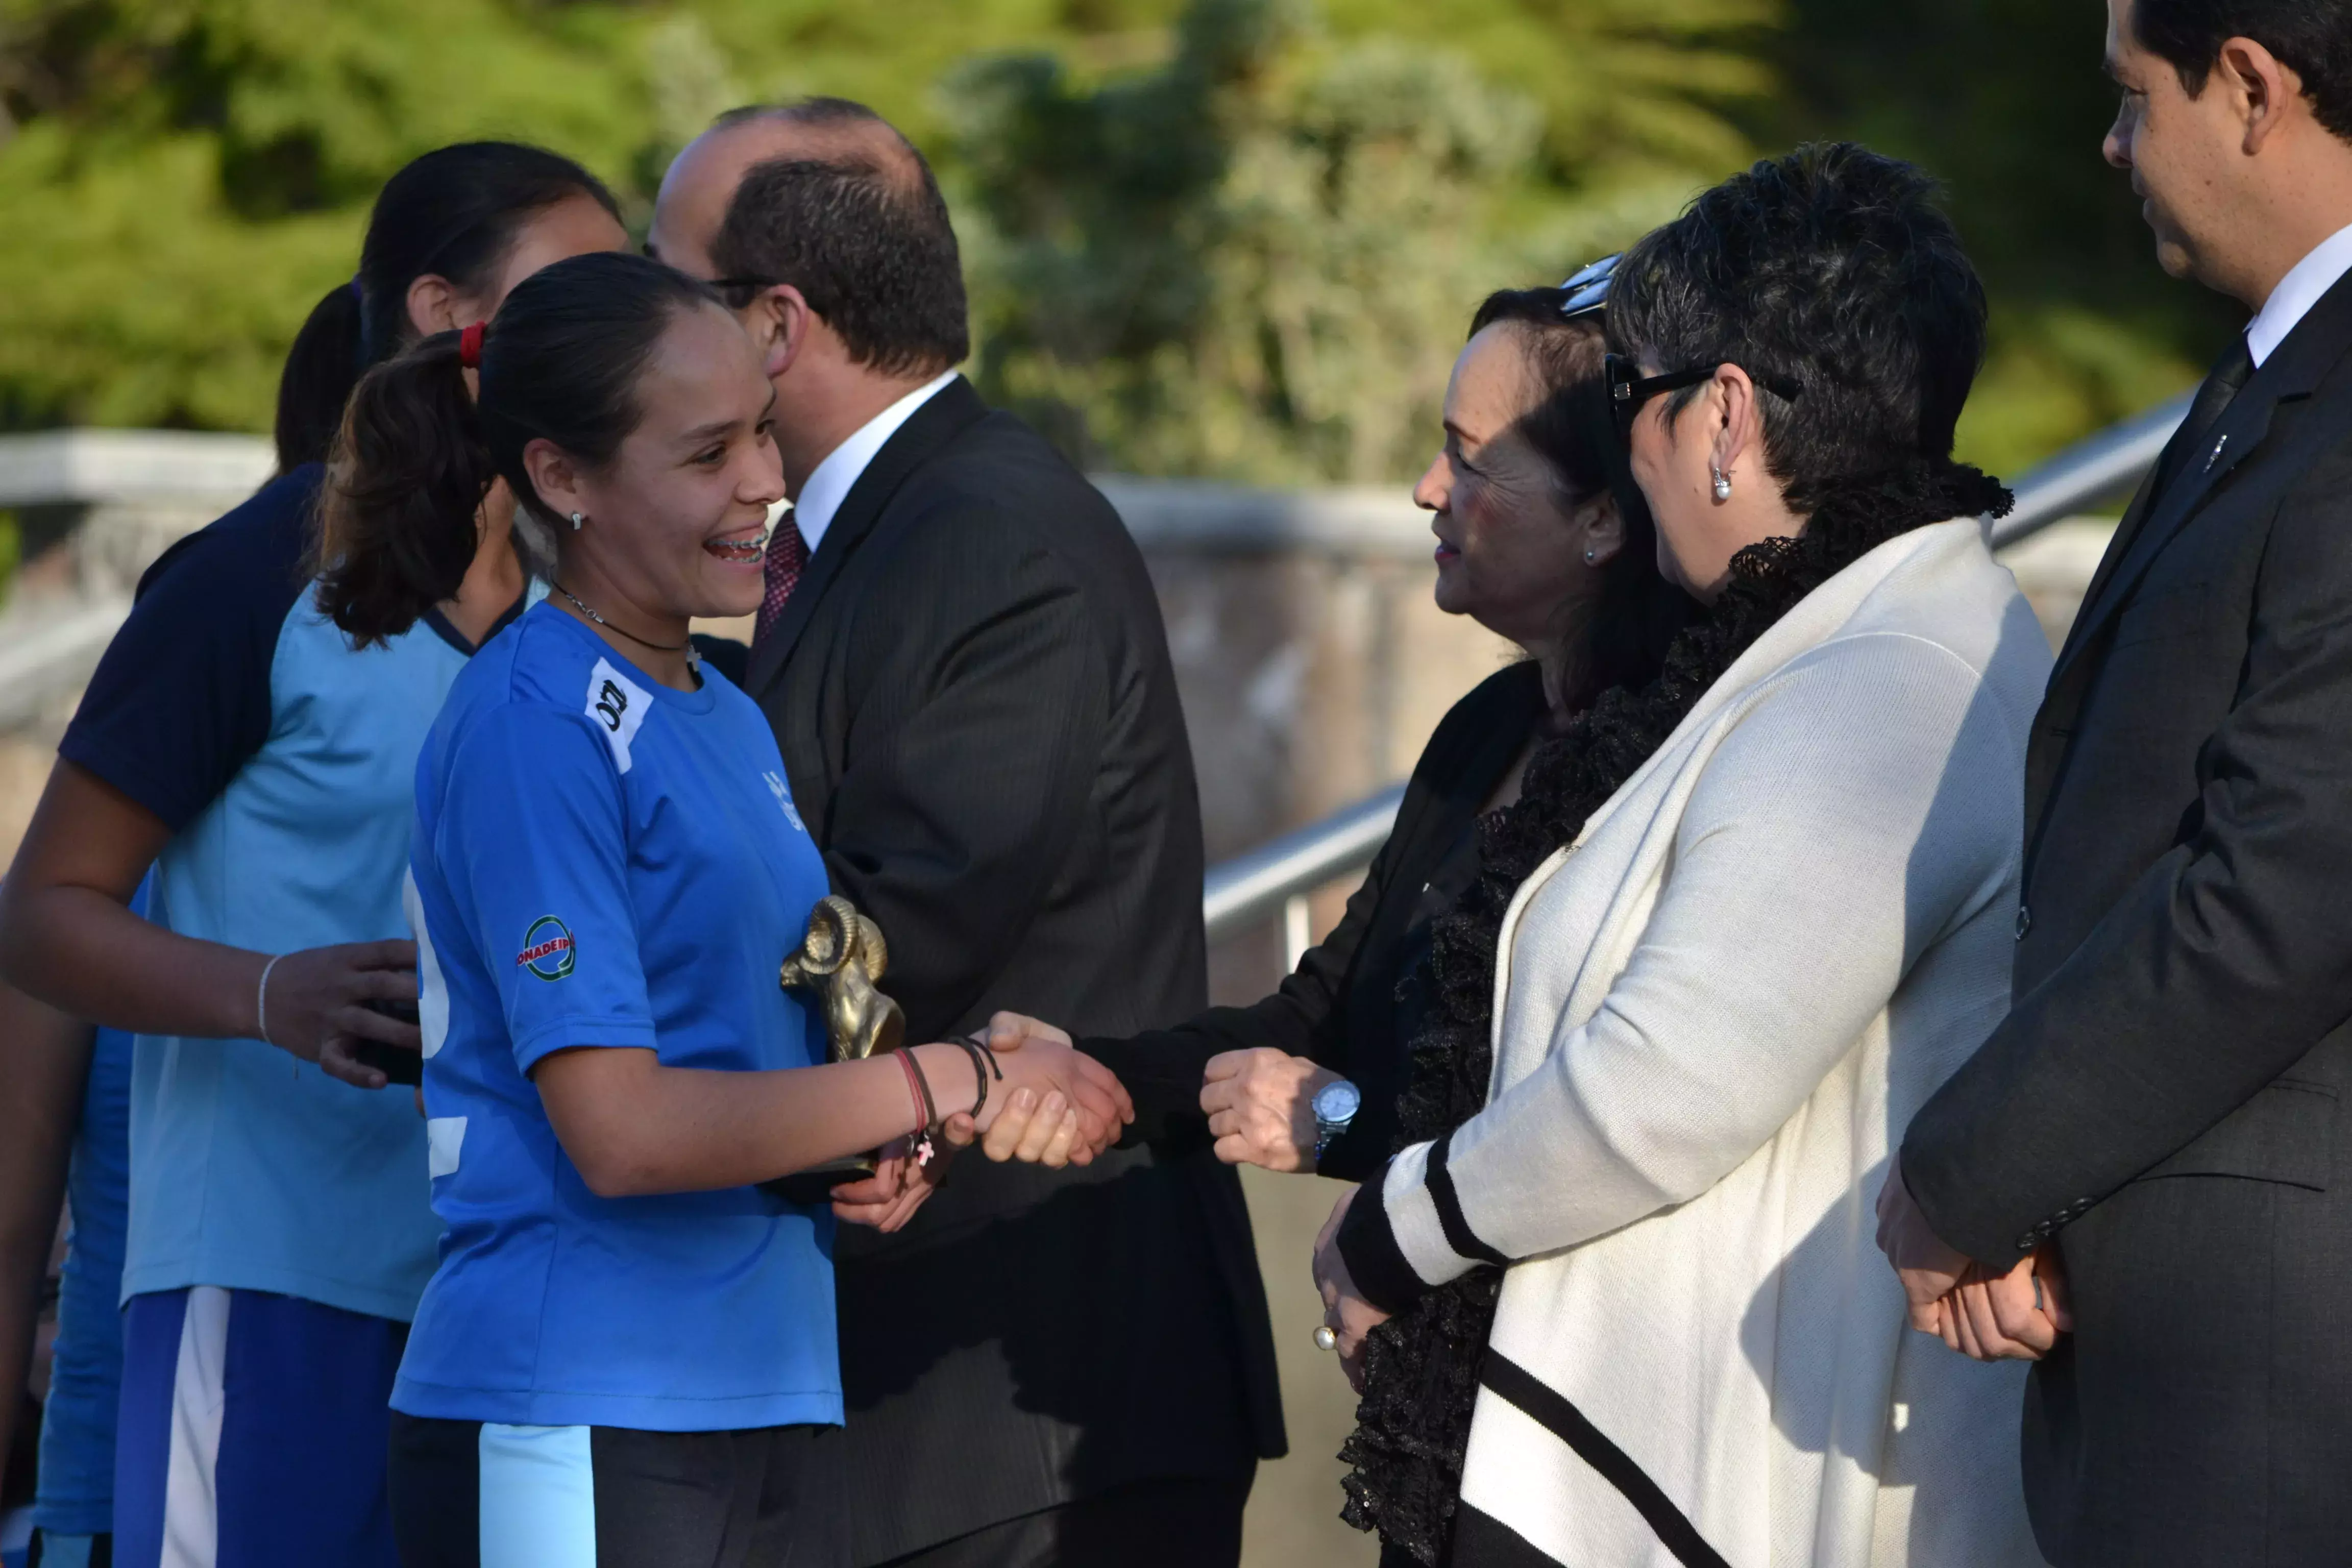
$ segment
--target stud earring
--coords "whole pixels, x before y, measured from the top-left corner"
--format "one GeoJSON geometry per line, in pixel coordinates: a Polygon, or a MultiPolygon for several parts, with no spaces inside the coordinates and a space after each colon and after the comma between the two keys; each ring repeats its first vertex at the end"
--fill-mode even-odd
{"type": "MultiPolygon", "coordinates": [[[[577,531],[581,530],[585,520],[583,515],[581,511],[573,510],[569,517],[572,531],[577,531]]],[[[1718,485],[1722,483],[1718,476],[1718,485]]]]}
{"type": "Polygon", "coordinates": [[[1732,483],[1728,476],[1725,474],[1719,467],[1714,467],[1713,471],[1713,492],[1715,500],[1719,503],[1727,502],[1732,493],[1732,483]]]}
{"type": "Polygon", "coordinates": [[[1597,559],[1597,551],[1591,547],[1588,547],[1584,552],[1584,561],[1589,564],[1594,563],[1597,559]]]}

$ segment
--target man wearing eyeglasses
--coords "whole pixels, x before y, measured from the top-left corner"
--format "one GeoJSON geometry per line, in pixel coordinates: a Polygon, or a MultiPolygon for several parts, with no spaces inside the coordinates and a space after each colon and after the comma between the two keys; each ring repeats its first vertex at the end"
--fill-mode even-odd
{"type": "MultiPolygon", "coordinates": [[[[889,947],[887,980],[914,1040],[963,1034],[1004,1007],[1060,1018],[1086,1035],[1124,1035],[1192,1016],[1205,1003],[1200,817],[1189,747],[1155,595],[1131,539],[1102,496],[1024,424],[987,406],[955,370],[969,347],[956,238],[930,169],[898,132],[859,105],[821,100],[729,114],[680,156],[664,179],[648,250],[719,287],[765,353],[791,511],[769,543],[766,594],[741,684],[772,720],[798,805],[826,858],[834,887],[880,925],[889,947]]],[[[1284,1447],[1269,1326],[1238,1181],[1204,1146],[1188,1154],[1113,1149],[1080,1171],[964,1160],[902,1230],[842,1229],[835,1247],[855,1562],[940,1567],[1038,1563],[1234,1563],[1255,1460],[1284,1447]]]]}

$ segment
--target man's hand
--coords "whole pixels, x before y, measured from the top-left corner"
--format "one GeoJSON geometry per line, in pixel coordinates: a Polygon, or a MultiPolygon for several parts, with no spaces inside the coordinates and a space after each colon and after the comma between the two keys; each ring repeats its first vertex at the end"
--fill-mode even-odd
{"type": "Polygon", "coordinates": [[[2039,1361],[2053,1348],[2059,1336],[2073,1330],[2063,1258],[2053,1242],[2002,1274],[1980,1265],[1971,1267],[1959,1286],[1942,1304],[1946,1343],[1980,1362],[2006,1359],[2039,1361]]]}
{"type": "Polygon", "coordinates": [[[1316,1094],[1340,1076],[1312,1061],[1269,1047],[1223,1052],[1208,1061],[1200,1095],[1218,1158],[1230,1164],[1251,1163],[1273,1172],[1312,1171],[1317,1136],[1313,1103],[1316,1094]]]}
{"type": "Polygon", "coordinates": [[[1899,1156],[1891,1155],[1877,1207],[1877,1241],[1904,1284],[1911,1326],[1921,1332],[1942,1335],[1955,1349],[1959,1348],[1952,1325],[1947,1323],[1944,1299],[1953,1291],[1971,1266],[1971,1260],[1937,1237],[1910,1195],[1900,1173],[1899,1156]]]}
{"type": "Polygon", "coordinates": [[[1325,1308],[1325,1323],[1337,1336],[1336,1349],[1341,1367],[1354,1393],[1362,1394],[1362,1352],[1365,1334],[1391,1316],[1362,1299],[1357,1292],[1335,1238],[1349,1206],[1361,1189],[1352,1187],[1339,1198],[1318,1237],[1313,1257],[1313,1277],[1325,1308]]]}

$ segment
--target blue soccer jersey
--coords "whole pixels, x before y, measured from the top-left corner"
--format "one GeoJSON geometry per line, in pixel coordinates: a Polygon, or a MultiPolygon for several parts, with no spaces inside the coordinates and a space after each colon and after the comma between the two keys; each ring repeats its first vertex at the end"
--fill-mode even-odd
{"type": "Polygon", "coordinates": [[[593,1193],[560,1146],[529,1073],[549,1053],[572,1048],[650,1047],[667,1067],[743,1071],[806,1067],[823,1059],[823,1031],[777,984],[777,968],[827,889],[825,868],[793,806],[775,741],[755,705],[714,673],[690,695],[660,686],[568,614],[542,605],[487,647],[459,678],[418,762],[411,916],[419,942],[433,1205],[446,1226],[439,1263],[415,1320],[392,1405],[412,1415],[513,1424],[696,1431],[841,1421],[828,1214],[790,1205],[754,1188],[608,1200],[593,1193]]]}

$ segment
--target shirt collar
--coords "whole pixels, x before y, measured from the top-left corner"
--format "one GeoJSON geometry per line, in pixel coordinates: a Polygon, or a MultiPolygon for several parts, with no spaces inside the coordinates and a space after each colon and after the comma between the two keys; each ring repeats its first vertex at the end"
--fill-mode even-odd
{"type": "Polygon", "coordinates": [[[894,434],[929,399],[958,377],[952,368],[885,408],[830,452],[811,473],[791,511],[810,554],[814,556],[843,501],[868,465],[894,434]]]}
{"type": "Polygon", "coordinates": [[[2311,309],[2352,267],[2352,225],[2329,237],[2296,264],[2281,280],[2245,331],[2253,363],[2260,368],[2311,309]]]}

